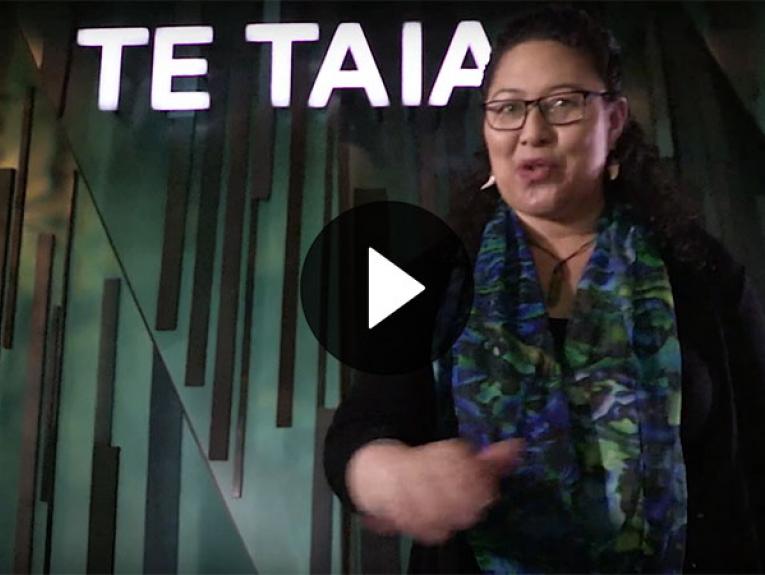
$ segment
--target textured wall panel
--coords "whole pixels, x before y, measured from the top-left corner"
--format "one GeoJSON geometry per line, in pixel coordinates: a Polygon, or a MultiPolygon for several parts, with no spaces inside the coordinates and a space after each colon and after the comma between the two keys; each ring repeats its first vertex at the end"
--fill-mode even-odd
{"type": "Polygon", "coordinates": [[[35,99],[35,90],[30,88],[27,92],[23,109],[21,139],[16,183],[14,193],[12,207],[8,260],[9,267],[4,301],[2,333],[2,347],[11,348],[13,343],[21,251],[27,188],[35,99]]]}
{"type": "Polygon", "coordinates": [[[30,323],[31,337],[27,353],[27,376],[23,411],[21,456],[18,489],[13,572],[20,573],[29,573],[31,569],[35,494],[37,471],[39,426],[46,351],[51,279],[55,240],[53,234],[39,234],[37,244],[34,290],[30,323]]]}

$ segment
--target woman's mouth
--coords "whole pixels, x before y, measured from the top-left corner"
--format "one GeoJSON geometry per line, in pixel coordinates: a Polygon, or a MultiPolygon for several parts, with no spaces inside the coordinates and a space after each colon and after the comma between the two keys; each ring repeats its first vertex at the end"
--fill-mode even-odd
{"type": "Polygon", "coordinates": [[[527,183],[534,183],[548,179],[557,168],[556,163],[548,160],[528,160],[520,163],[517,169],[517,173],[520,178],[527,183]]]}

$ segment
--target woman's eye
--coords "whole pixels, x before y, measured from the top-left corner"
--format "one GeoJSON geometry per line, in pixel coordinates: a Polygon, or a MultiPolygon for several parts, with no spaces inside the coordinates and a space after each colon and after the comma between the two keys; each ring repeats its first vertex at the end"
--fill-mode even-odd
{"type": "Polygon", "coordinates": [[[499,108],[500,113],[505,114],[511,114],[516,113],[519,109],[519,104],[516,102],[507,102],[502,104],[499,108]]]}
{"type": "Polygon", "coordinates": [[[574,105],[574,100],[571,98],[564,97],[560,97],[555,99],[551,102],[551,108],[565,108],[570,107],[574,105]]]}

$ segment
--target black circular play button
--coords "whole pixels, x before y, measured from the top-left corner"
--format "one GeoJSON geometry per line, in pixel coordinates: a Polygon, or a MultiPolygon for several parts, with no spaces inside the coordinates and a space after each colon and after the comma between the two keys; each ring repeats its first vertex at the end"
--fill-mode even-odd
{"type": "Polygon", "coordinates": [[[465,326],[473,297],[472,265],[460,239],[443,220],[425,209],[402,202],[372,202],[344,212],[325,227],[314,241],[304,261],[301,278],[301,297],[306,319],[316,337],[329,352],[345,364],[358,370],[381,374],[405,373],[424,367],[449,348],[465,326]]]}

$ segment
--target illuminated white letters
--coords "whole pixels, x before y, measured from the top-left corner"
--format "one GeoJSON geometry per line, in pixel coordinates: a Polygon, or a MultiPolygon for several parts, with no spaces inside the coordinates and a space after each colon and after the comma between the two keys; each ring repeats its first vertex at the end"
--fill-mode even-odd
{"type": "MultiPolygon", "coordinates": [[[[400,31],[400,54],[401,104],[405,106],[446,106],[455,88],[480,86],[491,51],[490,43],[480,22],[468,20],[457,25],[437,74],[430,96],[423,94],[423,31],[421,21],[403,22],[400,31]],[[463,67],[467,55],[471,55],[476,67],[463,67]]],[[[371,105],[375,107],[390,106],[390,100],[385,84],[361,25],[355,22],[345,22],[338,25],[323,58],[308,98],[308,106],[315,108],[326,107],[334,89],[363,89],[371,105]],[[352,69],[342,69],[347,58],[353,62],[352,69]]],[[[202,76],[208,73],[208,61],[203,58],[174,58],[174,46],[211,44],[215,33],[211,26],[175,26],[157,28],[154,34],[153,62],[151,84],[151,107],[157,110],[201,110],[209,108],[211,95],[204,91],[172,91],[173,78],[202,76]]],[[[271,104],[275,107],[289,107],[291,99],[293,44],[297,42],[316,42],[320,36],[319,24],[314,22],[298,23],[253,23],[245,25],[244,34],[246,42],[271,44],[270,89],[271,104]]],[[[148,45],[150,36],[148,28],[102,28],[79,30],[77,36],[79,46],[101,47],[100,73],[98,87],[98,105],[101,110],[117,110],[119,103],[121,65],[123,47],[148,45]]]]}
{"type": "Polygon", "coordinates": [[[326,106],[333,90],[337,88],[363,88],[372,106],[378,107],[391,105],[378,69],[360,24],[356,23],[340,23],[336,30],[315,81],[307,103],[311,107],[322,107],[326,106]],[[349,52],[356,65],[356,70],[342,70],[343,61],[349,52]]]}
{"type": "Polygon", "coordinates": [[[271,102],[274,107],[286,107],[290,105],[291,91],[292,59],[292,42],[300,42],[315,41],[319,39],[319,26],[315,23],[276,23],[274,24],[248,24],[245,29],[245,39],[250,42],[270,42],[272,46],[271,71],[271,102]]]}
{"type": "Polygon", "coordinates": [[[401,47],[402,60],[401,65],[401,80],[402,102],[405,106],[420,106],[422,98],[423,53],[422,48],[422,27],[420,22],[405,22],[402,28],[401,47]]]}
{"type": "Polygon", "coordinates": [[[118,110],[119,100],[122,56],[123,47],[147,45],[149,41],[149,30],[145,28],[103,28],[99,29],[82,29],[77,32],[77,45],[89,47],[101,47],[101,53],[98,95],[98,108],[107,111],[118,110]]]}
{"type": "Polygon", "coordinates": [[[483,76],[483,70],[488,62],[491,50],[490,43],[480,22],[476,21],[463,21],[458,24],[437,77],[428,102],[432,106],[446,106],[455,87],[480,87],[483,76]],[[479,68],[461,68],[468,51],[470,52],[479,68]]]}
{"type": "Polygon", "coordinates": [[[210,44],[213,40],[213,29],[209,26],[188,26],[184,27],[161,27],[156,29],[154,39],[154,48],[151,90],[151,107],[156,110],[201,110],[210,108],[210,97],[208,92],[173,92],[172,87],[172,78],[179,76],[202,76],[207,74],[208,64],[206,59],[198,58],[188,58],[178,59],[174,58],[174,46],[182,45],[210,44]]]}

